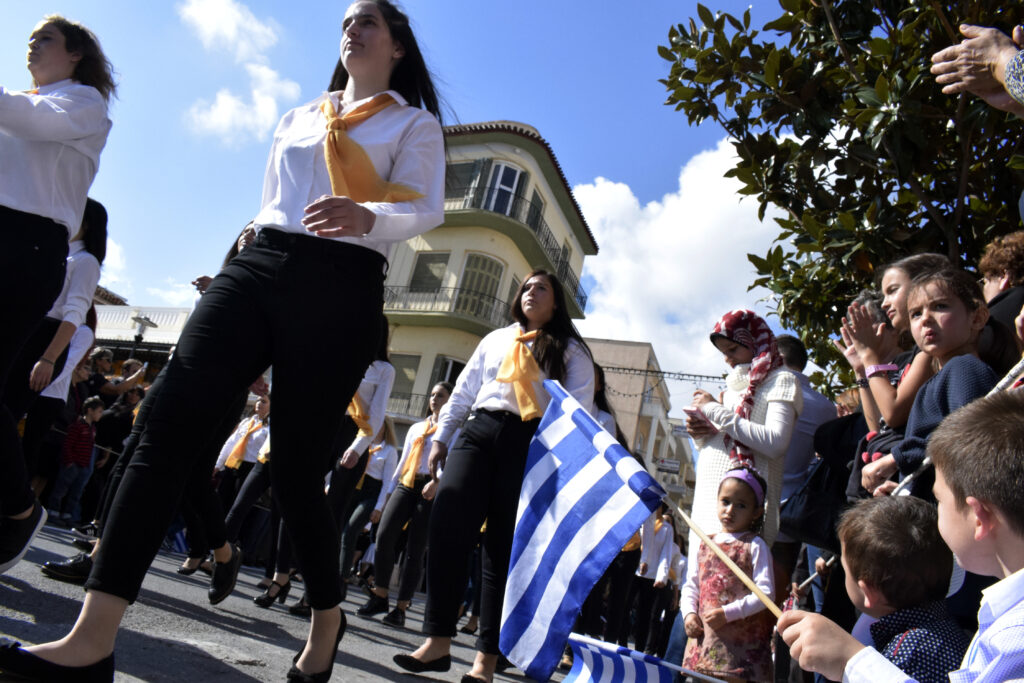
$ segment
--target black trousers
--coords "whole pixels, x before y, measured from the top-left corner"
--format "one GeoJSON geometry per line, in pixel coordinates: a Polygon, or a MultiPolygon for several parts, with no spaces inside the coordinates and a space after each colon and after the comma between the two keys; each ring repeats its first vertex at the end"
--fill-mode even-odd
{"type": "Polygon", "coordinates": [[[523,422],[518,415],[500,412],[475,411],[467,421],[461,434],[448,455],[429,523],[428,591],[423,630],[428,635],[454,637],[458,610],[467,581],[468,558],[485,519],[488,527],[483,540],[480,634],[476,642],[477,650],[487,654],[498,654],[500,620],[519,496],[529,444],[540,419],[523,422]]]}
{"type": "Polygon", "coordinates": [[[383,484],[381,480],[366,476],[361,479],[362,483],[360,488],[353,490],[350,501],[342,518],[340,556],[339,564],[340,568],[340,577],[345,580],[350,576],[357,540],[360,534],[370,519],[383,484]]]}
{"type": "Polygon", "coordinates": [[[209,473],[214,462],[198,462],[199,446],[207,443],[237,393],[247,388],[270,364],[275,368],[271,399],[275,407],[271,440],[275,463],[271,471],[272,486],[294,545],[295,556],[305,579],[309,602],[314,609],[327,609],[341,602],[338,580],[338,535],[323,492],[324,464],[340,417],[374,356],[381,330],[384,258],[376,252],[349,244],[266,229],[216,276],[184,328],[134,454],[114,499],[101,549],[86,587],[134,601],[191,473],[198,467],[209,473]]]}
{"type": "Polygon", "coordinates": [[[642,551],[636,550],[620,552],[613,561],[606,572],[608,580],[608,610],[604,636],[605,642],[628,646],[629,628],[629,611],[631,600],[631,589],[642,551]]]}
{"type": "Polygon", "coordinates": [[[397,546],[403,529],[408,523],[408,531],[398,593],[398,601],[411,601],[420,583],[423,570],[423,560],[427,545],[428,530],[433,501],[423,499],[422,490],[430,477],[417,477],[412,488],[399,484],[392,493],[383,511],[378,529],[374,573],[376,586],[387,590],[399,550],[397,546]]]}
{"type": "Polygon", "coordinates": [[[225,519],[227,539],[232,542],[237,541],[245,519],[251,509],[263,494],[270,486],[270,465],[269,460],[267,463],[257,462],[248,473],[225,519]]]}
{"type": "MultiPolygon", "coordinates": [[[[0,236],[3,246],[0,250],[0,291],[5,293],[0,312],[3,330],[0,334],[0,396],[4,393],[9,382],[28,382],[28,377],[12,377],[12,370],[23,347],[41,322],[63,287],[68,251],[68,234],[65,228],[49,219],[0,206],[0,236]]],[[[21,416],[15,416],[0,402],[0,515],[12,516],[23,512],[35,503],[35,497],[31,489],[16,425],[21,416]]]]}

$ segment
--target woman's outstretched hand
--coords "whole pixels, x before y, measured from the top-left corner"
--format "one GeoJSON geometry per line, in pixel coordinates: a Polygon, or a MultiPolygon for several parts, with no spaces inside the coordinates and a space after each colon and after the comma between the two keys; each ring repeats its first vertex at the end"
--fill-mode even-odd
{"type": "Polygon", "coordinates": [[[322,237],[357,237],[367,235],[373,228],[376,217],[374,213],[348,197],[324,195],[305,207],[305,215],[302,222],[306,230],[322,237]]]}

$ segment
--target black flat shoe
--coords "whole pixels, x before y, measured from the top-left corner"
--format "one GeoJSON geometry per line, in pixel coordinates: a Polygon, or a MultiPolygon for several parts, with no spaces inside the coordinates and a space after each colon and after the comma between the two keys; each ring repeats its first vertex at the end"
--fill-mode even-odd
{"type": "Polygon", "coordinates": [[[450,670],[451,666],[451,658],[450,654],[435,659],[427,662],[423,662],[408,654],[401,653],[393,656],[393,662],[403,669],[412,673],[435,672],[446,672],[450,670]]]}
{"type": "Polygon", "coordinates": [[[470,674],[465,674],[460,678],[460,683],[487,683],[487,679],[477,677],[470,674]]]}
{"type": "Polygon", "coordinates": [[[387,597],[382,597],[374,594],[364,605],[357,610],[357,614],[364,617],[371,617],[378,614],[387,613],[389,610],[389,601],[387,597]]]}
{"type": "Polygon", "coordinates": [[[344,635],[347,625],[347,619],[344,611],[339,608],[341,618],[334,648],[335,656],[332,656],[330,663],[327,670],[313,674],[307,674],[298,669],[296,664],[305,648],[305,645],[293,659],[293,665],[287,673],[287,681],[296,681],[300,683],[327,683],[331,677],[338,647],[344,635]]]}
{"type": "Polygon", "coordinates": [[[396,607],[387,614],[382,620],[382,622],[391,626],[398,628],[404,628],[405,624],[405,611],[396,607]]]}
{"type": "Polygon", "coordinates": [[[176,571],[179,575],[188,576],[193,574],[198,571],[203,562],[199,562],[193,567],[188,567],[184,565],[178,567],[176,571]]]}
{"type": "Polygon", "coordinates": [[[280,604],[284,604],[291,587],[291,583],[281,584],[274,581],[261,595],[253,598],[254,603],[260,607],[265,608],[269,608],[275,600],[280,604]],[[272,593],[271,591],[276,586],[277,590],[272,593]]]}
{"type": "Polygon", "coordinates": [[[90,556],[84,552],[63,561],[48,561],[41,568],[42,573],[48,577],[60,581],[77,585],[83,585],[88,578],[93,564],[90,556]]]}
{"type": "Polygon", "coordinates": [[[218,604],[228,597],[234,589],[241,564],[242,554],[237,545],[232,545],[232,555],[227,563],[215,562],[210,586],[208,590],[208,598],[211,605],[218,604]]]}
{"type": "Polygon", "coordinates": [[[312,610],[308,603],[304,594],[298,602],[288,608],[288,612],[293,615],[310,618],[312,610]]]}
{"type": "Polygon", "coordinates": [[[7,638],[0,638],[0,678],[14,677],[20,680],[45,682],[50,683],[56,681],[68,683],[108,683],[114,680],[114,653],[91,665],[80,667],[71,667],[56,664],[43,659],[23,649],[20,643],[7,638]]]}

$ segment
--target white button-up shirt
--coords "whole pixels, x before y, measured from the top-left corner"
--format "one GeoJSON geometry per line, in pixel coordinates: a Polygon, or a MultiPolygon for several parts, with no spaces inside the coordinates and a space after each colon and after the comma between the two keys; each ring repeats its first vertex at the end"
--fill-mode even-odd
{"type": "Polygon", "coordinates": [[[100,154],[106,143],[111,124],[107,116],[107,104],[98,90],[69,79],[40,87],[37,94],[0,89],[0,205],[50,219],[66,227],[70,238],[81,226],[88,191],[97,172],[100,154]]]}
{"type": "MultiPolygon", "coordinates": [[[[393,203],[363,202],[362,206],[376,214],[375,225],[367,236],[330,238],[370,248],[388,257],[391,244],[413,237],[441,224],[444,220],[443,193],[445,174],[445,158],[443,137],[439,121],[428,112],[408,105],[398,92],[388,91],[397,103],[377,113],[348,131],[349,137],[364,149],[381,179],[409,187],[425,196],[417,200],[393,203]]],[[[326,120],[319,107],[327,97],[331,98],[339,115],[366,102],[369,98],[343,105],[340,101],[341,92],[334,92],[289,111],[281,120],[276,131],[266,170],[261,209],[254,220],[257,228],[269,227],[288,232],[309,234],[301,223],[305,207],[321,196],[333,194],[324,154],[324,143],[327,133],[326,120]]]]}
{"type": "Polygon", "coordinates": [[[64,287],[46,316],[70,323],[77,327],[82,325],[85,321],[88,310],[91,306],[100,275],[100,265],[94,256],[85,250],[84,242],[77,240],[70,243],[64,287]]]}
{"type": "MultiPolygon", "coordinates": [[[[496,378],[505,356],[523,330],[518,323],[493,331],[481,340],[459,377],[452,396],[442,409],[439,418],[439,428],[433,439],[450,447],[457,429],[462,426],[471,411],[481,409],[520,414],[512,383],[499,382],[496,378]]],[[[562,383],[565,389],[576,398],[584,409],[594,415],[594,378],[593,361],[584,348],[575,340],[571,340],[565,354],[566,375],[562,383]]],[[[534,387],[541,411],[545,410],[550,398],[540,381],[534,387]]],[[[546,378],[542,369],[541,380],[546,378]]]]}

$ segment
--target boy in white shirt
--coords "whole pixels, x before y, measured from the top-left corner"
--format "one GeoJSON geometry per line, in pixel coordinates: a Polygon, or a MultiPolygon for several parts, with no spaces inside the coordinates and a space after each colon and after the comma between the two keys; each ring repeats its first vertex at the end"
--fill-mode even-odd
{"type": "MultiPolygon", "coordinates": [[[[1021,494],[1021,484],[1024,480],[1024,391],[1014,391],[980,399],[950,414],[933,433],[926,449],[936,468],[934,491],[938,504],[938,523],[940,534],[965,569],[979,574],[995,576],[1002,580],[985,590],[978,616],[979,627],[959,669],[948,674],[952,683],[1024,680],[1024,498],[1021,494]]],[[[905,683],[913,680],[875,650],[861,644],[835,624],[819,615],[789,611],[779,620],[778,628],[802,669],[818,672],[833,680],[878,683],[905,683]]]]}

